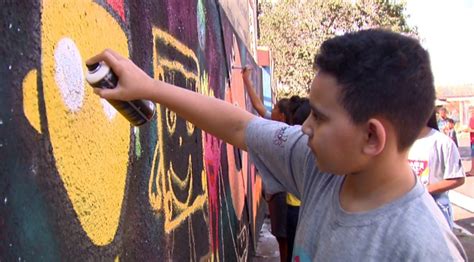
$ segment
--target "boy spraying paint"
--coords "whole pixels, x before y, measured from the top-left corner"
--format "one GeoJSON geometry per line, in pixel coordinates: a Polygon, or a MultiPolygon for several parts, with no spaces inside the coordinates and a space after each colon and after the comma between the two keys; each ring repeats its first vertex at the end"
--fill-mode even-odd
{"type": "Polygon", "coordinates": [[[434,108],[435,94],[428,53],[414,39],[388,31],[372,29],[351,33],[324,41],[315,60],[316,74],[311,87],[310,102],[312,113],[301,128],[258,118],[221,100],[204,96],[151,78],[129,60],[109,49],[87,61],[88,65],[104,60],[119,77],[118,88],[110,90],[94,89],[102,98],[126,100],[145,99],[156,101],[202,129],[248,152],[265,180],[270,192],[288,191],[301,199],[300,217],[294,246],[293,259],[301,261],[317,260],[334,261],[456,261],[467,260],[464,251],[431,197],[414,175],[407,160],[408,150],[420,132],[434,108]]]}

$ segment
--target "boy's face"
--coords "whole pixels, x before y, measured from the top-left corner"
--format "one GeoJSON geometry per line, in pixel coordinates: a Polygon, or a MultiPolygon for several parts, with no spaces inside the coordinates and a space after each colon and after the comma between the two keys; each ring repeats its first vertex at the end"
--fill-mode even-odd
{"type": "Polygon", "coordinates": [[[311,113],[303,125],[302,130],[308,137],[308,145],[316,157],[319,169],[322,171],[340,175],[356,172],[360,170],[362,161],[361,157],[363,136],[362,129],[353,123],[349,115],[339,102],[339,96],[341,87],[337,84],[337,80],[331,75],[319,72],[312,82],[310,94],[311,113]]]}

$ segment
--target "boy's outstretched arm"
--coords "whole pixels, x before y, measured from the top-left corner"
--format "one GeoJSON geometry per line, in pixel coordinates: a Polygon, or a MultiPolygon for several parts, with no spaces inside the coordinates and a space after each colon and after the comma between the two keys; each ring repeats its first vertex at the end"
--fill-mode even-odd
{"type": "Polygon", "coordinates": [[[242,76],[246,90],[249,95],[251,102],[253,106],[260,116],[264,117],[267,111],[263,103],[259,97],[258,96],[256,92],[252,82],[250,79],[250,75],[252,71],[252,69],[245,67],[242,71],[242,76]]]}
{"type": "Polygon", "coordinates": [[[223,140],[246,151],[245,132],[248,122],[255,116],[246,111],[236,107],[231,104],[216,98],[206,96],[157,80],[155,80],[150,77],[130,60],[123,57],[114,51],[107,49],[100,54],[86,61],[86,64],[93,64],[103,61],[108,64],[118,77],[119,81],[117,87],[113,89],[105,89],[95,88],[94,92],[103,98],[129,101],[127,100],[146,99],[151,100],[169,108],[183,118],[205,131],[223,140]]]}

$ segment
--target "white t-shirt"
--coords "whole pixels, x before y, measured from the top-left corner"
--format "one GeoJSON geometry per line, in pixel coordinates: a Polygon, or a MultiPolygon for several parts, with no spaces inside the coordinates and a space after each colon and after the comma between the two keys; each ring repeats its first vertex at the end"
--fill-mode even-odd
{"type": "MultiPolygon", "coordinates": [[[[441,181],[445,179],[451,179],[463,177],[465,176],[463,169],[459,152],[454,142],[446,135],[432,128],[431,131],[424,137],[416,140],[410,149],[408,157],[411,166],[420,179],[423,185],[427,186],[441,181]]],[[[444,198],[448,199],[447,191],[437,196],[437,198],[444,198]]]]}

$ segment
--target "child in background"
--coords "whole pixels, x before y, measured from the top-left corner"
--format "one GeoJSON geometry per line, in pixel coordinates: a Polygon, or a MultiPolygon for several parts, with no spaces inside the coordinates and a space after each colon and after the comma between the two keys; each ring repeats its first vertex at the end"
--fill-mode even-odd
{"type": "MultiPolygon", "coordinates": [[[[287,193],[286,199],[287,209],[287,235],[288,253],[292,255],[296,233],[297,226],[299,213],[301,202],[297,197],[290,193],[287,193]]],[[[308,98],[301,98],[298,96],[294,96],[290,98],[290,106],[291,116],[290,125],[303,125],[304,122],[308,117],[310,115],[311,109],[308,98]]],[[[289,256],[287,261],[291,261],[291,256],[289,256]]]]}
{"type": "Polygon", "coordinates": [[[452,139],[456,146],[457,148],[458,146],[458,142],[455,128],[455,123],[453,119],[449,118],[447,120],[447,124],[445,128],[445,134],[452,139]]]}
{"type": "Polygon", "coordinates": [[[427,124],[422,130],[419,137],[414,143],[410,149],[408,157],[410,163],[413,169],[436,202],[446,219],[452,230],[454,224],[453,220],[452,207],[448,195],[448,191],[464,184],[465,177],[458,149],[454,142],[447,136],[438,130],[438,126],[436,120],[436,115],[434,111],[433,114],[427,124]]]}
{"type": "MultiPolygon", "coordinates": [[[[292,254],[298,219],[300,200],[295,196],[293,194],[284,192],[273,195],[273,197],[269,204],[272,226],[272,232],[276,237],[279,244],[281,261],[291,261],[291,255],[287,257],[287,254],[292,254]],[[284,241],[278,233],[278,229],[283,221],[280,215],[285,215],[285,226],[286,228],[284,241]],[[279,198],[281,193],[286,196],[286,208],[281,202],[279,198]],[[281,251],[285,246],[288,250],[281,251]],[[278,196],[278,200],[274,198],[278,196]],[[275,230],[277,234],[273,233],[275,230]]],[[[302,125],[303,123],[309,115],[311,110],[308,99],[299,97],[295,95],[290,98],[284,111],[289,113],[289,117],[286,117],[284,122],[290,125],[302,125]]],[[[244,84],[253,106],[262,117],[268,116],[270,114],[266,110],[261,100],[256,93],[252,83],[250,79],[251,75],[251,69],[247,67],[242,72],[244,84]]]]}
{"type": "Polygon", "coordinates": [[[408,151],[429,118],[434,107],[435,92],[428,54],[415,39],[397,33],[376,29],[370,29],[338,36],[323,42],[315,59],[316,72],[310,92],[311,115],[301,127],[259,118],[224,101],[203,95],[151,78],[128,59],[108,49],[85,62],[91,64],[103,61],[109,65],[119,78],[118,86],[113,89],[93,89],[101,98],[123,100],[146,99],[160,103],[203,130],[229,143],[247,151],[260,172],[269,192],[287,191],[301,199],[300,213],[293,254],[294,261],[322,260],[327,261],[462,261],[467,259],[464,251],[433,199],[414,175],[407,159],[408,151]]]}
{"type": "MultiPolygon", "coordinates": [[[[277,240],[279,248],[281,262],[285,262],[291,258],[288,248],[287,220],[288,216],[287,212],[288,210],[286,203],[287,196],[287,192],[276,192],[269,195],[265,189],[265,180],[263,184],[265,194],[264,195],[268,205],[270,215],[271,227],[271,232],[277,240]]],[[[245,67],[242,71],[242,76],[245,88],[254,108],[260,116],[266,119],[283,122],[289,124],[291,116],[290,107],[291,103],[290,99],[286,98],[281,99],[276,103],[271,112],[267,111],[262,101],[258,96],[251,80],[252,69],[249,67],[245,67]]]]}
{"type": "Polygon", "coordinates": [[[438,118],[437,122],[438,128],[437,130],[444,131],[446,126],[448,122],[448,113],[446,108],[444,107],[440,107],[438,110],[438,118]]]}

